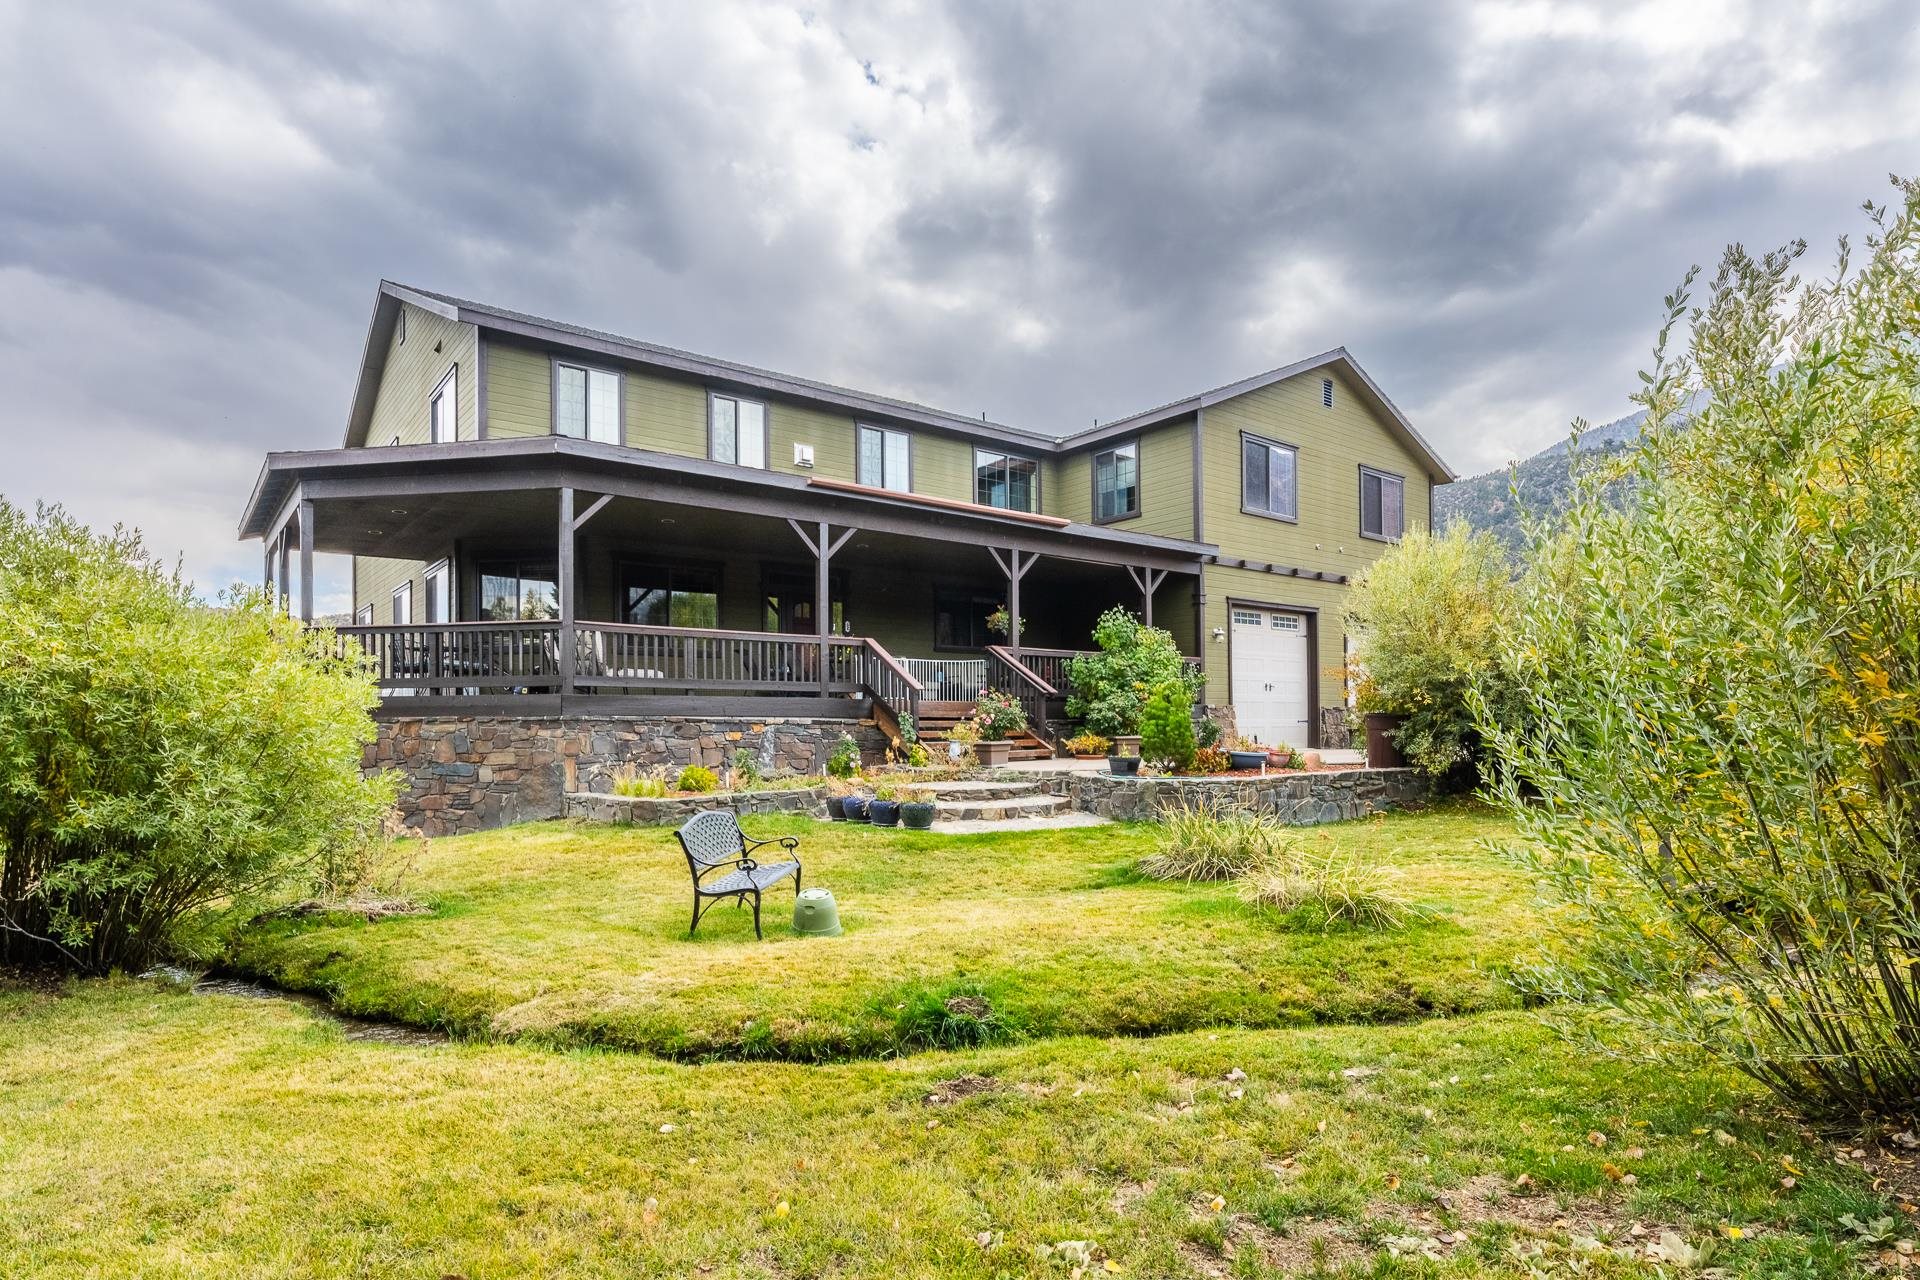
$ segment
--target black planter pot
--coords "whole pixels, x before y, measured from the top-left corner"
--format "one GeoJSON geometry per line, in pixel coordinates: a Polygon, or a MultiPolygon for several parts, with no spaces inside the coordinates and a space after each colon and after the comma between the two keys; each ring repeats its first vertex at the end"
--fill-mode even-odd
{"type": "Polygon", "coordinates": [[[1110,774],[1125,777],[1137,776],[1141,761],[1139,756],[1107,756],[1110,774]]]}
{"type": "Polygon", "coordinates": [[[843,798],[841,804],[844,820],[852,822],[863,822],[868,820],[868,811],[869,797],[852,795],[843,798]]]}
{"type": "Polygon", "coordinates": [[[843,796],[828,796],[825,801],[825,805],[829,818],[834,821],[846,821],[846,816],[843,809],[843,796]]]}
{"type": "Polygon", "coordinates": [[[867,803],[867,816],[870,823],[876,826],[891,827],[898,824],[901,806],[897,801],[874,799],[867,803]]]}
{"type": "Polygon", "coordinates": [[[1266,764],[1268,759],[1268,754],[1265,750],[1255,751],[1235,751],[1228,752],[1233,769],[1257,769],[1266,764]]]}
{"type": "Polygon", "coordinates": [[[933,823],[935,815],[935,805],[931,802],[903,802],[900,806],[900,818],[903,826],[910,829],[921,830],[929,829],[933,823]]]}

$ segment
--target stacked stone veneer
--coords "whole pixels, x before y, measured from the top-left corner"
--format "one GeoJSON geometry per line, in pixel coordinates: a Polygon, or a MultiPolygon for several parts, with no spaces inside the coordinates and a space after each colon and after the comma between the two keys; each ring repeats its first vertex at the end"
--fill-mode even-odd
{"type": "Polygon", "coordinates": [[[826,817],[824,788],[722,792],[680,797],[628,797],[599,793],[569,793],[565,801],[566,816],[582,820],[637,825],[679,824],[703,811],[725,809],[741,816],[780,813],[799,813],[826,817]]]}
{"type": "Polygon", "coordinates": [[[1193,805],[1216,812],[1251,811],[1266,813],[1289,825],[1313,825],[1419,805],[1429,797],[1428,786],[1413,769],[1360,769],[1281,774],[1257,778],[1125,778],[1099,773],[1076,772],[1039,775],[1053,794],[1068,797],[1076,809],[1118,819],[1154,819],[1170,807],[1193,805]]]}
{"type": "Polygon", "coordinates": [[[610,792],[614,775],[626,766],[675,768],[697,763],[720,770],[741,747],[754,751],[764,775],[820,774],[841,733],[851,733],[870,762],[883,756],[887,740],[871,721],[792,719],[736,720],[689,717],[583,718],[454,717],[384,718],[362,762],[366,770],[396,769],[406,782],[396,805],[403,826],[424,835],[462,834],[522,821],[564,816],[568,792],[610,792]]]}

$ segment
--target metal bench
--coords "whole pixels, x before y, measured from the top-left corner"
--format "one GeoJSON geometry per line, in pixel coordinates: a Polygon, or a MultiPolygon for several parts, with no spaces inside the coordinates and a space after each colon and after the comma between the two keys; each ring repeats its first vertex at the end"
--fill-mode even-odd
{"type": "Polygon", "coordinates": [[[722,810],[699,812],[676,831],[693,877],[694,901],[689,937],[695,934],[700,918],[713,901],[733,897],[740,906],[751,896],[756,937],[761,939],[761,901],[763,891],[791,875],[797,898],[801,885],[802,866],[797,856],[797,838],[785,837],[769,840],[753,840],[745,836],[733,811],[722,810]],[[776,845],[793,858],[787,861],[760,863],[751,854],[766,845],[776,845]],[[711,880],[705,878],[724,869],[724,873],[711,880]]]}

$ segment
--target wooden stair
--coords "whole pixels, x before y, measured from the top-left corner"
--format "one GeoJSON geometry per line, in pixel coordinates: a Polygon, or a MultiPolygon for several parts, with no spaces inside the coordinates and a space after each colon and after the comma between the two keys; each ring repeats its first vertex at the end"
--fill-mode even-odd
{"type": "MultiPolygon", "coordinates": [[[[919,740],[926,744],[945,743],[950,730],[960,721],[973,715],[976,708],[974,703],[966,701],[924,701],[919,704],[916,726],[919,740]]],[[[1055,752],[1051,745],[1030,731],[1024,731],[1012,738],[1011,760],[1041,760],[1054,758],[1055,752]]]]}

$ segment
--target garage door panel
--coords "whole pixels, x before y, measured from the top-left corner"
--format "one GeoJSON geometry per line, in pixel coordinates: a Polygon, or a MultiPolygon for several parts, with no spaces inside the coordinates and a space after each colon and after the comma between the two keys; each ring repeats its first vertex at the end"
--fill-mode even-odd
{"type": "Polygon", "coordinates": [[[1281,610],[1235,607],[1230,612],[1232,631],[1231,671],[1232,701],[1240,734],[1270,745],[1287,744],[1302,748],[1308,744],[1309,686],[1308,624],[1305,615],[1281,610]]]}

